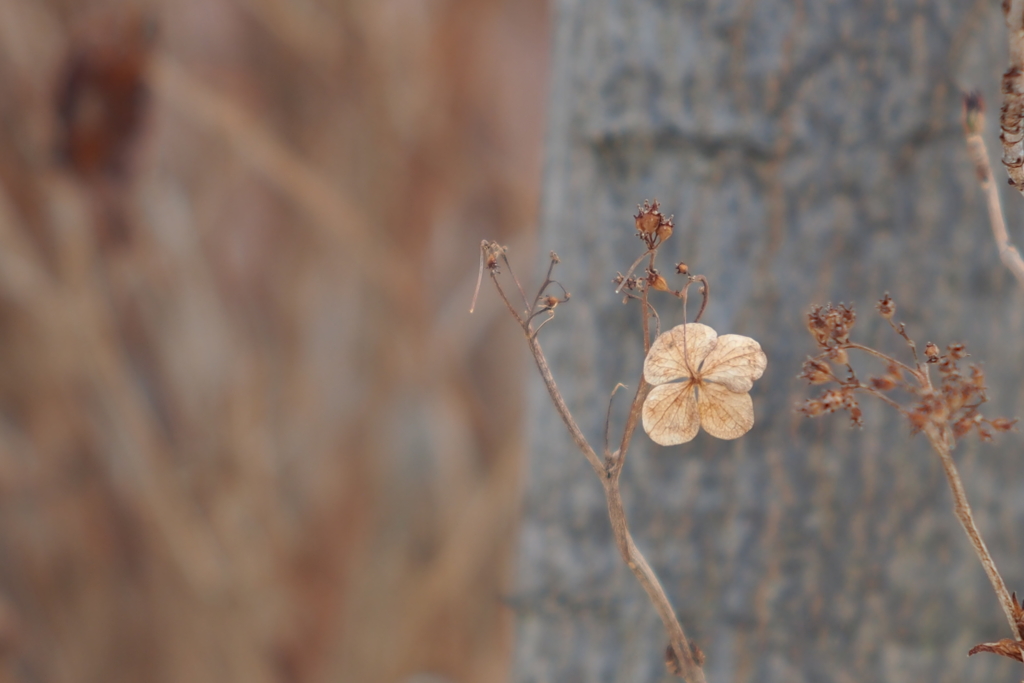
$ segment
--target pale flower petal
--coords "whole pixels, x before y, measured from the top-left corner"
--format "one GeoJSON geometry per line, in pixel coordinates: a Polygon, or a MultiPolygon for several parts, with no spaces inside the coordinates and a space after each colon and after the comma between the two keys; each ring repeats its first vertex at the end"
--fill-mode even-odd
{"type": "Polygon", "coordinates": [[[736,393],[748,392],[752,387],[753,381],[761,377],[766,367],[767,359],[758,342],[751,338],[742,335],[728,334],[719,337],[714,347],[706,357],[699,376],[706,382],[711,382],[722,385],[736,393]]]}
{"type": "Polygon", "coordinates": [[[690,323],[677,326],[658,336],[651,347],[644,364],[644,376],[647,382],[653,385],[663,384],[677,379],[693,377],[698,371],[702,362],[714,346],[717,334],[711,327],[697,323],[690,323]]]}
{"type": "Polygon", "coordinates": [[[740,393],[732,392],[724,385],[704,383],[699,387],[697,401],[701,426],[712,436],[722,439],[735,439],[749,431],[754,423],[753,403],[749,394],[745,392],[740,393]]]}
{"type": "Polygon", "coordinates": [[[693,439],[699,430],[700,422],[693,385],[689,382],[664,384],[654,387],[645,400],[642,411],[642,421],[645,430],[653,441],[663,446],[669,446],[684,443],[693,439]]]}

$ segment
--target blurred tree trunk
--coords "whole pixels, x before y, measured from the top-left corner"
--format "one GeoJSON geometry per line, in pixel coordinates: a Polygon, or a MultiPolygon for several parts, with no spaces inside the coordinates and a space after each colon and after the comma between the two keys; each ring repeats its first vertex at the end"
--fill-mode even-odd
{"type": "MultiPolygon", "coordinates": [[[[1005,58],[1005,31],[997,4],[952,2],[698,2],[563,0],[558,5],[541,247],[561,255],[560,278],[574,298],[540,334],[558,381],[586,433],[599,445],[607,395],[620,380],[635,387],[642,361],[638,308],[615,296],[611,279],[641,252],[630,215],[644,198],[659,199],[678,226],[661,259],[664,272],[680,259],[710,278],[712,299],[704,321],[720,332],[755,336],[769,355],[768,370],[753,390],[757,424],[748,436],[728,443],[702,435],[682,447],[658,448],[639,435],[622,484],[638,543],[663,580],[685,628],[706,653],[708,681],[1019,681],[1021,673],[993,656],[965,656],[972,644],[1010,636],[996,600],[951,510],[951,497],[936,457],[893,411],[865,401],[865,429],[852,429],[843,415],[804,421],[791,408],[815,392],[796,379],[803,359],[815,351],[802,318],[812,303],[855,302],[861,316],[854,334],[862,341],[900,354],[907,351],[872,308],[887,289],[918,344],[963,342],[988,371],[991,415],[1021,416],[1023,298],[1012,276],[1000,265],[960,126],[960,93],[977,86],[993,104],[1005,58]]],[[[518,573],[516,681],[666,681],[662,625],[614,547],[599,486],[536,381],[531,394],[531,457],[518,573]]],[[[991,446],[967,438],[955,452],[983,532],[1011,590],[1024,591],[1024,471],[1019,434],[991,446]]],[[[663,330],[681,322],[680,310],[666,298],[657,301],[663,330]]],[[[1005,191],[1009,224],[1018,243],[1021,199],[1005,191]]],[[[987,118],[990,154],[997,159],[995,115],[987,118]]]]}

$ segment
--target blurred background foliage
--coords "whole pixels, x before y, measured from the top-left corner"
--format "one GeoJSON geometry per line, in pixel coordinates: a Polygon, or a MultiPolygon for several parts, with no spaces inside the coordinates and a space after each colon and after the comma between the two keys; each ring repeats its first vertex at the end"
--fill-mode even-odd
{"type": "Polygon", "coordinates": [[[512,618],[505,604],[520,494],[522,353],[491,296],[467,316],[480,238],[498,239],[526,251],[537,211],[548,60],[548,7],[541,0],[0,0],[0,659],[3,681],[498,681],[507,678],[512,618]]]}

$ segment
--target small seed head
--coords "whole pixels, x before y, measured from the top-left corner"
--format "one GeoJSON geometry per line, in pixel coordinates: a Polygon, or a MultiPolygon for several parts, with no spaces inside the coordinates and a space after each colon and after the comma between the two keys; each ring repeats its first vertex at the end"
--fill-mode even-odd
{"type": "Polygon", "coordinates": [[[870,383],[873,388],[879,391],[890,391],[896,387],[896,382],[891,375],[887,375],[880,377],[873,377],[870,379],[870,383]]]}
{"type": "Polygon", "coordinates": [[[940,355],[938,346],[929,341],[926,345],[924,351],[928,363],[937,363],[940,355]]]}
{"type": "Polygon", "coordinates": [[[834,412],[843,407],[846,403],[846,394],[841,390],[834,389],[825,392],[820,399],[823,407],[826,412],[834,412]]]}
{"type": "Polygon", "coordinates": [[[1018,421],[1017,419],[1001,418],[997,418],[990,421],[990,425],[996,430],[1002,432],[1007,432],[1015,429],[1015,426],[1018,421]]]}
{"type": "Polygon", "coordinates": [[[885,319],[890,320],[895,313],[896,307],[894,302],[888,292],[886,292],[883,298],[878,302],[877,307],[878,311],[885,319]]]}
{"type": "Polygon", "coordinates": [[[956,344],[951,344],[947,347],[948,355],[955,360],[960,360],[967,357],[969,355],[966,351],[966,346],[962,343],[954,343],[956,344]]]}
{"type": "Polygon", "coordinates": [[[854,426],[861,427],[863,426],[862,415],[862,411],[856,403],[854,403],[848,407],[848,413],[854,426]]]}
{"type": "Polygon", "coordinates": [[[809,417],[818,417],[826,412],[824,404],[820,400],[808,399],[803,405],[798,408],[798,410],[809,417]]]}
{"type": "Polygon", "coordinates": [[[652,204],[645,199],[644,205],[638,207],[638,214],[634,217],[637,231],[644,235],[653,235],[662,224],[663,217],[660,211],[657,199],[652,204]]]}
{"type": "Polygon", "coordinates": [[[817,359],[809,359],[804,363],[803,370],[800,377],[805,379],[811,384],[823,384],[832,381],[833,376],[827,363],[817,359]]]}

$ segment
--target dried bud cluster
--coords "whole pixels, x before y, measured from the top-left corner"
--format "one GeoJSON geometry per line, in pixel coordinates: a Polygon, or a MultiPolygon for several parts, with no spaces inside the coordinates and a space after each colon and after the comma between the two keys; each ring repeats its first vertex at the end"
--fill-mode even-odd
{"type": "MultiPolygon", "coordinates": [[[[841,304],[837,306],[815,307],[808,313],[808,329],[822,351],[819,355],[806,361],[800,376],[811,384],[835,383],[839,387],[826,390],[819,398],[807,400],[798,410],[811,417],[843,410],[848,412],[854,424],[861,425],[861,412],[854,395],[859,392],[872,394],[883,398],[892,405],[899,405],[888,393],[898,389],[913,397],[908,406],[898,408],[907,418],[915,433],[931,427],[958,440],[974,430],[983,441],[991,440],[994,432],[1010,431],[1018,421],[1005,418],[986,419],[977,411],[987,399],[984,374],[981,368],[971,365],[965,375],[958,363],[968,356],[965,346],[959,343],[949,345],[945,354],[931,341],[924,348],[925,363],[913,369],[880,352],[868,350],[871,354],[888,360],[886,373],[862,383],[848,363],[848,350],[866,349],[849,341],[849,333],[855,322],[854,310],[841,304]],[[939,378],[938,387],[932,384],[927,365],[938,365],[939,378]],[[841,380],[832,370],[829,361],[847,369],[847,377],[841,380]]],[[[896,305],[887,293],[877,306],[879,312],[909,345],[914,346],[901,325],[892,325],[891,319],[896,305]]]]}
{"type": "Polygon", "coordinates": [[[887,320],[891,320],[896,310],[895,304],[888,292],[886,292],[882,300],[878,301],[877,308],[881,316],[887,320]]]}
{"type": "Polygon", "coordinates": [[[855,387],[843,385],[838,389],[826,390],[818,399],[808,400],[797,410],[809,417],[816,417],[824,414],[836,412],[840,410],[847,410],[853,424],[857,426],[862,426],[862,412],[854,395],[855,387]]]}
{"type": "Polygon", "coordinates": [[[808,329],[820,348],[831,349],[849,343],[849,334],[855,324],[856,316],[852,306],[848,307],[841,303],[837,306],[828,305],[824,307],[818,306],[813,307],[808,315],[808,329]]]}
{"type": "Polygon", "coordinates": [[[643,205],[638,205],[638,214],[634,217],[638,236],[646,243],[649,249],[651,249],[667,240],[671,235],[674,229],[673,216],[666,217],[661,213],[659,203],[655,200],[653,204],[646,200],[643,205]]]}
{"type": "Polygon", "coordinates": [[[617,274],[613,281],[621,289],[633,291],[639,290],[645,287],[655,290],[669,292],[673,292],[666,279],[655,269],[648,268],[645,276],[632,276],[627,278],[620,273],[617,274]]]}

